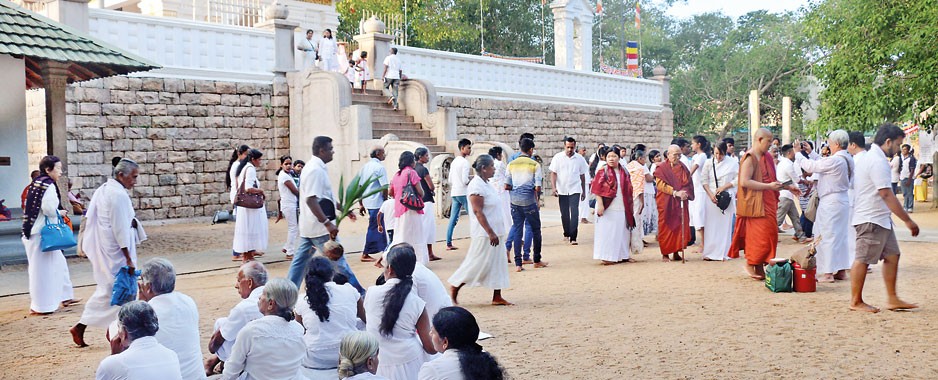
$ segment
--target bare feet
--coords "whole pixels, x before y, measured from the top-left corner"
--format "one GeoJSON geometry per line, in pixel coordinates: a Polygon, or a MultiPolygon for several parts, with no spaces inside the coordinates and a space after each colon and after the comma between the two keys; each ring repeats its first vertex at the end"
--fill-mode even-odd
{"type": "Polygon", "coordinates": [[[662,257],[661,261],[664,262],[671,262],[671,260],[668,255],[662,255],[662,257]]]}
{"type": "Polygon", "coordinates": [[[265,253],[260,251],[255,251],[253,252],[252,253],[252,257],[260,257],[264,256],[265,253]]]}
{"type": "Polygon", "coordinates": [[[293,254],[287,254],[286,256],[285,254],[285,259],[288,260],[292,260],[294,256],[293,254]]]}
{"type": "Polygon", "coordinates": [[[68,307],[79,303],[83,300],[80,298],[75,298],[63,301],[62,302],[62,306],[64,307],[68,307]]]}
{"type": "Polygon", "coordinates": [[[681,256],[676,252],[672,254],[672,260],[675,261],[681,261],[683,260],[681,256]]]}
{"type": "Polygon", "coordinates": [[[547,267],[549,263],[544,261],[540,261],[542,262],[538,262],[534,263],[534,268],[545,268],[547,267]]]}
{"type": "Polygon", "coordinates": [[[521,272],[525,269],[521,266],[516,266],[516,267],[515,271],[517,272],[521,272]]]}
{"type": "Polygon", "coordinates": [[[763,273],[759,273],[759,272],[756,268],[760,267],[758,266],[747,265],[745,266],[747,274],[753,279],[757,281],[761,281],[764,280],[764,271],[763,273]]]}
{"type": "MultiPolygon", "coordinates": [[[[510,306],[514,305],[514,304],[500,297],[496,298],[493,298],[492,303],[492,305],[499,306],[510,306]]],[[[455,302],[454,300],[454,304],[455,306],[455,302]]]]}
{"type": "Polygon", "coordinates": [[[73,342],[80,347],[85,347],[89,346],[84,341],[83,337],[86,327],[85,325],[78,323],[70,329],[71,336],[72,334],[73,342]]]}
{"type": "Polygon", "coordinates": [[[449,292],[450,294],[453,305],[458,305],[457,298],[460,287],[458,287],[450,286],[449,292]]]}
{"type": "Polygon", "coordinates": [[[244,260],[242,255],[233,255],[231,259],[233,261],[239,262],[244,260]]]}
{"type": "Polygon", "coordinates": [[[898,299],[887,302],[886,309],[892,311],[907,311],[913,309],[920,308],[917,304],[908,303],[898,299]]]}
{"type": "Polygon", "coordinates": [[[834,280],[845,280],[847,279],[847,275],[846,270],[840,270],[833,276],[834,280]]]}
{"type": "Polygon", "coordinates": [[[858,304],[851,304],[850,306],[850,310],[855,311],[860,311],[872,313],[876,313],[880,312],[880,309],[862,302],[858,304]]]}
{"type": "Polygon", "coordinates": [[[439,257],[434,255],[430,255],[429,257],[429,261],[436,261],[441,260],[443,259],[439,257]]]}
{"type": "Polygon", "coordinates": [[[374,262],[377,261],[368,254],[362,254],[361,261],[362,262],[374,262]]]}
{"type": "Polygon", "coordinates": [[[834,274],[830,273],[826,273],[817,278],[817,283],[831,283],[835,282],[834,274]]]}
{"type": "Polygon", "coordinates": [[[528,259],[522,261],[522,264],[534,264],[534,262],[532,260],[528,259]]]}
{"type": "Polygon", "coordinates": [[[605,266],[614,265],[618,263],[613,261],[612,261],[602,260],[601,265],[605,266]]]}
{"type": "Polygon", "coordinates": [[[451,251],[458,250],[458,248],[454,246],[450,245],[449,244],[446,248],[447,251],[451,251]]]}
{"type": "Polygon", "coordinates": [[[582,217],[580,223],[585,224],[590,224],[590,223],[587,219],[583,218],[582,217]]]}

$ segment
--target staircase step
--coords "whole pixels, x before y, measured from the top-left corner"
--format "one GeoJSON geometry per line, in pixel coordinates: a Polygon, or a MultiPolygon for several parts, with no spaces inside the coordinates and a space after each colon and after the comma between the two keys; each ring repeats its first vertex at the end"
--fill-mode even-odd
{"type": "Polygon", "coordinates": [[[374,123],[414,123],[414,119],[413,116],[407,116],[402,114],[390,116],[385,116],[383,115],[379,116],[373,114],[372,121],[374,123]]]}
{"type": "Polygon", "coordinates": [[[373,129],[389,129],[412,130],[422,130],[422,125],[418,123],[410,122],[373,122],[373,129]]]}
{"type": "Polygon", "coordinates": [[[352,96],[352,100],[355,101],[361,100],[372,101],[378,101],[378,100],[387,102],[388,98],[383,95],[379,95],[365,94],[367,95],[359,94],[353,94],[352,96]]]}
{"type": "Polygon", "coordinates": [[[393,134],[397,136],[402,140],[408,140],[414,138],[430,138],[431,134],[427,131],[423,130],[410,130],[388,129],[373,129],[373,136],[383,136],[387,134],[393,134]]]}
{"type": "Polygon", "coordinates": [[[352,104],[364,105],[373,106],[380,106],[382,105],[387,107],[385,108],[391,109],[392,105],[388,104],[386,98],[380,97],[354,98],[353,96],[352,104]]]}
{"type": "Polygon", "coordinates": [[[372,107],[372,117],[387,117],[406,116],[403,111],[395,111],[390,108],[376,108],[372,107]]]}

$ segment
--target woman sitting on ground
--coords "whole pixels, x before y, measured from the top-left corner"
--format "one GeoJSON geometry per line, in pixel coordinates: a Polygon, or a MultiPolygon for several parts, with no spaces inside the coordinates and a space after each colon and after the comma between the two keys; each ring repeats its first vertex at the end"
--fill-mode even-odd
{"type": "Polygon", "coordinates": [[[376,375],[378,364],[379,342],[377,338],[368,332],[361,331],[348,334],[342,339],[340,347],[340,358],[338,370],[339,379],[346,380],[387,380],[387,378],[376,375]]]}
{"type": "Polygon", "coordinates": [[[447,307],[440,310],[434,318],[431,334],[436,351],[444,352],[440,357],[423,365],[418,376],[418,380],[454,380],[477,379],[500,380],[504,378],[504,370],[492,355],[484,351],[480,345],[476,343],[480,332],[479,326],[473,315],[465,309],[460,307],[447,307]]]}

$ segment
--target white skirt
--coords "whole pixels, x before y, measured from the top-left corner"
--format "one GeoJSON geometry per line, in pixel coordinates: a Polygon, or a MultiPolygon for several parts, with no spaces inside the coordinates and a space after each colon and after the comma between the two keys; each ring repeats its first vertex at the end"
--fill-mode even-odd
{"type": "Polygon", "coordinates": [[[45,252],[41,252],[41,237],[34,233],[30,239],[21,236],[27,254],[30,303],[30,310],[41,313],[57,311],[62,301],[71,300],[74,295],[66,259],[60,250],[45,252]]]}
{"type": "Polygon", "coordinates": [[[646,187],[644,195],[645,208],[643,212],[643,219],[641,222],[643,226],[643,231],[644,235],[657,235],[658,225],[658,213],[655,198],[654,188],[652,187],[650,192],[647,186],[646,187]]]}
{"type": "Polygon", "coordinates": [[[377,376],[385,378],[389,380],[414,380],[418,378],[419,371],[425,362],[425,355],[420,355],[419,358],[400,364],[388,364],[383,360],[379,360],[377,371],[377,376]]]}
{"type": "Polygon", "coordinates": [[[509,234],[513,221],[511,213],[510,195],[509,191],[504,191],[500,194],[502,205],[502,207],[504,226],[505,227],[503,232],[496,231],[497,234],[501,235],[502,233],[507,236],[509,234]]]}
{"type": "Polygon", "coordinates": [[[584,219],[589,221],[591,217],[591,210],[589,207],[589,202],[591,191],[591,187],[588,181],[586,187],[587,192],[587,196],[579,203],[579,215],[580,219],[584,219]]]}
{"type": "Polygon", "coordinates": [[[723,261],[728,259],[728,252],[732,242],[733,226],[733,216],[735,213],[735,202],[731,202],[725,211],[721,211],[708,197],[705,198],[706,204],[706,217],[704,235],[703,257],[710,260],[723,261]]]}
{"type": "Polygon", "coordinates": [[[241,207],[237,207],[237,216],[235,224],[235,229],[233,246],[233,250],[238,253],[242,253],[252,251],[263,251],[267,249],[268,241],[268,222],[266,208],[252,209],[241,207]]]}
{"type": "Polygon", "coordinates": [[[644,197],[640,194],[639,196],[633,199],[633,215],[636,225],[629,233],[631,238],[630,245],[630,251],[633,255],[641,253],[644,247],[643,238],[643,228],[642,224],[644,209],[639,212],[640,207],[643,207],[644,197]]]}
{"type": "Polygon", "coordinates": [[[694,190],[695,200],[689,202],[689,220],[690,226],[694,226],[697,229],[705,227],[706,217],[706,205],[709,201],[708,196],[703,188],[695,186],[694,190]]]}
{"type": "Polygon", "coordinates": [[[817,214],[817,218],[814,225],[814,234],[822,240],[817,247],[817,274],[835,273],[841,270],[849,269],[851,265],[848,243],[850,225],[849,198],[847,192],[840,192],[826,195],[820,199],[817,214]]]}
{"type": "Polygon", "coordinates": [[[483,287],[495,290],[505,289],[509,287],[509,279],[508,268],[505,261],[505,242],[507,234],[499,235],[499,245],[491,246],[488,237],[472,237],[466,256],[458,268],[448,280],[451,285],[456,286],[463,284],[473,287],[483,287]]]}
{"type": "Polygon", "coordinates": [[[624,210],[616,211],[605,210],[602,216],[596,216],[594,235],[594,250],[593,259],[615,262],[630,259],[630,246],[631,232],[626,227],[626,216],[624,210]]]}
{"type": "Polygon", "coordinates": [[[391,246],[401,243],[407,243],[414,247],[417,260],[425,265],[429,265],[429,255],[426,243],[427,237],[425,231],[425,216],[412,210],[408,210],[398,218],[396,226],[394,230],[394,237],[391,246]]]}
{"type": "Polygon", "coordinates": [[[434,244],[436,239],[436,225],[435,206],[433,202],[425,202],[424,212],[423,216],[424,220],[424,230],[426,237],[425,244],[434,244]]]}

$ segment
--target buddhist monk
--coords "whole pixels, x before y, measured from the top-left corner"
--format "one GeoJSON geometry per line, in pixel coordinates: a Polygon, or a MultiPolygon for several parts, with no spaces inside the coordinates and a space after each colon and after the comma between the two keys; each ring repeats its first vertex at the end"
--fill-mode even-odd
{"type": "Polygon", "coordinates": [[[777,181],[774,160],[769,152],[774,136],[769,130],[763,128],[756,131],[752,148],[741,156],[738,185],[740,189],[737,195],[737,217],[731,246],[728,255],[732,258],[738,258],[740,249],[745,252],[747,273],[755,280],[764,280],[765,276],[764,265],[775,257],[778,240],[778,232],[776,218],[780,190],[786,188],[797,194],[801,194],[794,185],[784,185],[777,181]],[[757,201],[761,194],[761,202],[757,201]]]}
{"type": "Polygon", "coordinates": [[[681,161],[682,153],[680,147],[672,144],[667,150],[667,161],[657,166],[654,174],[656,187],[658,191],[655,198],[659,215],[658,224],[659,224],[658,239],[663,262],[675,261],[683,260],[677,252],[685,249],[691,234],[689,219],[688,200],[694,200],[694,190],[691,175],[688,169],[681,161]]]}

